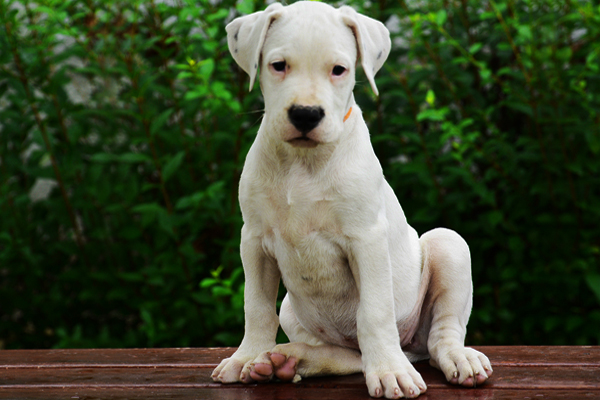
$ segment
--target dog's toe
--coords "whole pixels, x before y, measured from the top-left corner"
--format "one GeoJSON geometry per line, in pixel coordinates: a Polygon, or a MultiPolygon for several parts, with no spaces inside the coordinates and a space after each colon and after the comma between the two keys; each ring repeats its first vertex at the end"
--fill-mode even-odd
{"type": "MultiPolygon", "coordinates": [[[[294,380],[296,373],[297,360],[295,357],[291,357],[279,364],[280,366],[276,369],[275,375],[280,379],[284,381],[290,381],[294,380]]],[[[285,357],[285,356],[277,354],[273,355],[280,356],[285,357]]],[[[282,360],[277,360],[280,361],[282,360]]]]}
{"type": "Polygon", "coordinates": [[[262,382],[269,381],[273,375],[273,366],[269,364],[265,363],[258,363],[254,364],[250,371],[250,377],[254,380],[258,382],[262,382]]]}
{"type": "Polygon", "coordinates": [[[273,369],[272,365],[267,364],[263,363],[259,363],[254,365],[254,372],[263,376],[269,376],[273,373],[273,369]]]}
{"type": "Polygon", "coordinates": [[[285,355],[276,353],[274,353],[270,355],[270,357],[271,361],[275,367],[275,368],[279,368],[284,365],[284,364],[287,360],[287,358],[285,355]]]}

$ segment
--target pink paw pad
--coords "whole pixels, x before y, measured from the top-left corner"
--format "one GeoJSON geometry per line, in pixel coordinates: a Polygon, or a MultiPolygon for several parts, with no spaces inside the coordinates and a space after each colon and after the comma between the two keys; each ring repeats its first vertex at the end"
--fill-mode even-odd
{"type": "Polygon", "coordinates": [[[270,358],[274,366],[277,368],[281,367],[286,361],[287,359],[288,358],[284,355],[275,353],[270,355],[270,358]]]}
{"type": "Polygon", "coordinates": [[[266,381],[270,379],[273,373],[273,368],[270,364],[262,363],[256,363],[250,372],[250,377],[254,380],[259,382],[266,381]]]}
{"type": "Polygon", "coordinates": [[[273,363],[277,368],[275,374],[278,378],[284,381],[292,381],[296,374],[296,368],[297,360],[295,357],[291,357],[288,359],[284,356],[280,354],[272,354],[271,359],[273,363]]]}

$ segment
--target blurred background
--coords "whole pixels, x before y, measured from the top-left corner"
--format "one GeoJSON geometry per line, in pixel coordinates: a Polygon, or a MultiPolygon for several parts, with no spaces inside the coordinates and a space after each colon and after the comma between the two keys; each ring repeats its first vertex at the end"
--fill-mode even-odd
{"type": "MultiPolygon", "coordinates": [[[[265,8],[264,1],[228,0],[117,1],[113,0],[1,0],[0,5],[0,348],[217,346],[238,345],[243,334],[243,275],[239,254],[241,218],[237,200],[237,186],[243,162],[260,124],[263,104],[258,83],[249,94],[247,76],[236,66],[227,49],[224,26],[235,17],[265,8]]],[[[374,147],[409,221],[421,233],[439,225],[457,230],[471,244],[475,302],[467,336],[467,344],[600,344],[600,9],[598,1],[507,0],[347,1],[332,4],[348,4],[388,25],[393,41],[392,53],[376,79],[381,96],[375,97],[360,70],[355,93],[369,126],[374,147]]]]}

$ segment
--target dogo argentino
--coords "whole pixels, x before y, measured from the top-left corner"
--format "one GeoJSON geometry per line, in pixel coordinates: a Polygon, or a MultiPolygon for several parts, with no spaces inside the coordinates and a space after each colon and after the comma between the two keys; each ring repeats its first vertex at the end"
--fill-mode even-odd
{"type": "Polygon", "coordinates": [[[241,254],[245,275],[245,336],[237,351],[214,370],[212,377],[216,382],[262,382],[277,378],[296,381],[303,377],[364,373],[370,396],[387,398],[416,397],[427,390],[426,384],[410,362],[429,358],[432,365],[440,369],[451,383],[466,386],[481,385],[493,372],[487,356],[463,345],[472,304],[472,287],[469,247],[455,231],[437,228],[419,237],[409,225],[373,151],[365,121],[354,100],[355,70],[358,58],[373,90],[377,94],[374,76],[389,54],[391,43],[388,31],[382,23],[364,16],[347,6],[337,9],[319,2],[298,2],[285,7],[277,3],[260,12],[238,18],[226,26],[229,48],[236,62],[249,74],[251,89],[259,72],[266,110],[256,138],[248,154],[240,180],[240,202],[244,223],[241,241],[241,254]],[[277,317],[276,304],[280,278],[288,291],[277,317]],[[276,345],[276,332],[280,323],[292,343],[276,345]]]}

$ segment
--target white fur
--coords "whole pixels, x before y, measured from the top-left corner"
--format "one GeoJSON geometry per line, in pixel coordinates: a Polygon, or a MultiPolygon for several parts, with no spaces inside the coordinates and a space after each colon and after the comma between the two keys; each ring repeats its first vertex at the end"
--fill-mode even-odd
{"type": "Polygon", "coordinates": [[[358,14],[348,6],[337,9],[319,2],[299,2],[286,7],[274,3],[264,11],[238,18],[227,26],[229,47],[235,60],[251,76],[251,87],[260,66],[260,80],[265,102],[265,114],[257,136],[249,152],[240,181],[240,201],[244,222],[240,249],[246,278],[245,299],[246,332],[238,351],[215,370],[212,377],[219,382],[251,382],[256,375],[256,364],[270,364],[270,354],[278,353],[298,360],[295,380],[308,376],[364,372],[370,395],[377,397],[417,397],[427,387],[410,362],[427,358],[453,382],[472,386],[483,381],[491,374],[491,367],[485,355],[463,346],[471,306],[472,288],[468,246],[456,232],[439,228],[420,237],[411,229],[371,147],[368,130],[353,96],[355,69],[358,58],[375,93],[374,75],[386,59],[390,49],[389,33],[382,23],[358,14]],[[291,106],[322,107],[325,118],[305,136],[311,140],[295,141],[301,134],[287,118],[291,106]],[[280,277],[288,292],[277,318],[276,299],[280,277]],[[275,337],[279,321],[292,343],[276,346],[275,337]],[[285,61],[285,71],[277,71],[272,64],[285,61]],[[347,69],[339,76],[331,71],[337,65],[347,69]],[[343,119],[351,108],[348,120],[343,119]]]}

